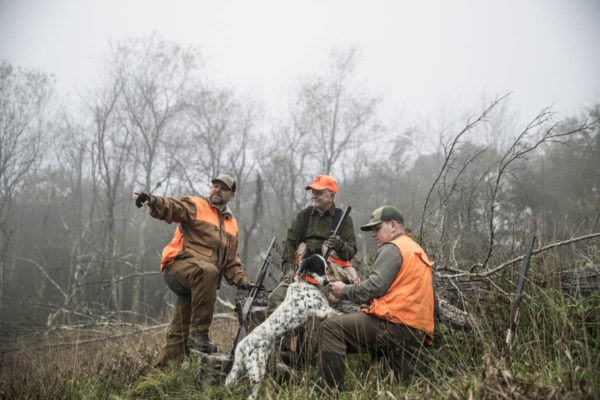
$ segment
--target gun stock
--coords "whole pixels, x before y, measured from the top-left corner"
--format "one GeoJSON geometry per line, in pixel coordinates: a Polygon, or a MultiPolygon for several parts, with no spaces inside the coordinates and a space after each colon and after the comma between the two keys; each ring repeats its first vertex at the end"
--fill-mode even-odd
{"type": "Polygon", "coordinates": [[[236,336],[231,355],[234,357],[236,347],[243,338],[247,335],[248,327],[248,314],[264,280],[268,267],[268,260],[276,240],[274,235],[270,244],[262,264],[261,268],[260,268],[255,281],[255,285],[251,290],[244,304],[240,318],[240,327],[236,336]]]}

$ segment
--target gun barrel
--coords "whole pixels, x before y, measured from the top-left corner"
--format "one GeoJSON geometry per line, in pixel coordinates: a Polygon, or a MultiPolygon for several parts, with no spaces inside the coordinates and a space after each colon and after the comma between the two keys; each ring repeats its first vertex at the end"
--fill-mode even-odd
{"type": "Polygon", "coordinates": [[[533,249],[533,248],[536,238],[534,235],[530,240],[525,256],[523,260],[521,275],[519,279],[519,281],[516,293],[518,295],[522,293],[525,277],[527,273],[528,269],[529,262],[533,249]]]}
{"type": "MultiPolygon", "coordinates": [[[[349,206],[348,206],[339,221],[337,225],[331,234],[332,235],[339,235],[343,224],[347,218],[353,207],[349,206]]],[[[332,249],[328,247],[324,255],[323,256],[326,260],[329,258],[330,254],[332,251],[332,249]]]]}
{"type": "Polygon", "coordinates": [[[523,261],[522,269],[514,299],[512,304],[508,324],[505,342],[509,351],[510,351],[513,337],[514,337],[519,313],[519,309],[522,301],[522,295],[525,278],[528,270],[529,263],[536,237],[533,236],[530,241],[525,255],[523,261]]]}
{"type": "Polygon", "coordinates": [[[232,348],[232,356],[234,356],[236,347],[243,338],[247,335],[248,323],[248,315],[253,303],[264,280],[269,263],[268,262],[269,257],[276,241],[276,235],[272,239],[262,264],[259,270],[255,281],[255,285],[251,290],[244,304],[240,318],[240,327],[232,348]]]}

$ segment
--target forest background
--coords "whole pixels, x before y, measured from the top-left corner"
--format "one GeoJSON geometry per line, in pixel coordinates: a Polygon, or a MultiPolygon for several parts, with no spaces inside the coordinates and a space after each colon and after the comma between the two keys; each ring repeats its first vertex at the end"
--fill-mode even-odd
{"type": "MultiPolygon", "coordinates": [[[[293,215],[310,203],[304,187],[319,174],[331,174],[339,181],[338,207],[352,206],[355,225],[365,222],[373,209],[390,203],[405,212],[407,225],[428,248],[440,272],[471,270],[474,264],[485,268],[511,258],[534,233],[542,244],[600,231],[600,141],[598,130],[599,105],[595,105],[570,118],[556,122],[551,109],[543,109],[522,126],[511,120],[507,107],[510,95],[493,99],[468,115],[424,126],[396,127],[377,113],[381,98],[365,91],[353,79],[357,49],[332,49],[329,71],[301,78],[284,115],[271,121],[256,102],[214,84],[202,72],[200,55],[193,50],[155,36],[112,43],[99,86],[81,95],[78,108],[65,108],[53,94],[53,81],[48,75],[1,63],[1,74],[0,231],[0,288],[4,336],[30,329],[68,324],[130,319],[143,322],[162,314],[168,292],[158,273],[161,250],[170,240],[175,227],[152,219],[145,210],[134,208],[132,192],[143,191],[163,196],[207,195],[211,178],[225,172],[235,177],[239,188],[231,205],[240,226],[240,254],[250,278],[254,276],[272,235],[283,241],[293,215]]],[[[369,236],[358,231],[359,251],[364,256],[375,250],[369,236]]],[[[229,300],[233,292],[224,284],[220,296],[229,300]]]]}
{"type": "MultiPolygon", "coordinates": [[[[403,211],[407,225],[436,264],[436,281],[449,285],[460,280],[484,281],[510,300],[514,279],[511,260],[522,255],[530,237],[536,234],[539,248],[579,238],[592,239],[600,230],[600,105],[592,104],[575,115],[557,120],[551,108],[546,108],[520,122],[510,114],[510,93],[482,101],[480,107],[466,114],[404,127],[386,119],[381,112],[382,96],[367,90],[353,75],[360,58],[358,49],[334,47],[330,53],[328,70],[300,78],[294,91],[275,118],[255,100],[214,82],[203,71],[203,61],[197,50],[155,36],[112,42],[96,87],[84,90],[75,102],[64,103],[55,95],[53,78],[45,73],[0,62],[0,338],[5,344],[40,331],[72,330],[128,324],[147,326],[166,323],[174,299],[158,273],[161,250],[170,241],[175,227],[156,220],[134,206],[132,192],[141,191],[163,196],[208,195],[210,179],[222,172],[234,176],[239,186],[231,206],[240,226],[240,254],[249,277],[254,277],[271,237],[276,235],[281,245],[293,216],[310,202],[304,188],[318,174],[332,174],[338,181],[337,207],[353,206],[352,216],[357,226],[367,221],[373,208],[391,204],[403,211]]],[[[598,264],[598,253],[591,246],[556,253],[565,269],[598,264]]],[[[360,274],[365,278],[375,248],[369,236],[357,230],[360,274]]],[[[218,312],[227,312],[236,291],[225,284],[220,288],[218,312]]],[[[452,300],[455,307],[467,310],[466,300],[460,291],[452,300]]],[[[272,287],[280,276],[273,268],[267,285],[272,287]]]]}

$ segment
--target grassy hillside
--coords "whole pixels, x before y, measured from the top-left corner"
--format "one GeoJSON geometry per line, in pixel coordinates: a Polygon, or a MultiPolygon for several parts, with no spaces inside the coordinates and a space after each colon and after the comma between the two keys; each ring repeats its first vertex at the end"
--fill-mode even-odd
{"type": "MultiPolygon", "coordinates": [[[[371,367],[367,356],[349,357],[345,389],[340,399],[410,399],[433,398],[480,399],[557,398],[600,399],[600,295],[597,291],[588,297],[564,294],[561,290],[559,275],[546,265],[537,264],[527,283],[516,335],[511,353],[506,352],[503,342],[511,299],[500,293],[489,295],[472,307],[473,322],[468,329],[456,329],[441,322],[436,325],[436,347],[422,350],[416,374],[410,382],[398,384],[382,378],[376,367],[371,367]]],[[[223,387],[223,376],[204,369],[198,359],[192,358],[180,366],[162,370],[153,367],[164,338],[164,328],[136,331],[131,327],[81,328],[74,330],[61,330],[13,340],[3,346],[0,375],[0,397],[8,399],[225,399],[244,399],[249,389],[243,384],[231,391],[223,387]],[[111,335],[109,339],[93,340],[111,335]]],[[[307,368],[302,379],[290,381],[271,376],[262,388],[261,397],[271,399],[306,399],[314,397],[312,383],[315,369],[307,368]]],[[[228,352],[236,332],[238,322],[228,319],[215,320],[211,335],[221,351],[228,352]]]]}

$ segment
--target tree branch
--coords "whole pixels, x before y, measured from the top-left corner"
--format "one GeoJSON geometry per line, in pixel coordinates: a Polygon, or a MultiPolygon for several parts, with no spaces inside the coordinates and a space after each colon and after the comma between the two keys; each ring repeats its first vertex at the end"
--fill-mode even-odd
{"type": "MultiPolygon", "coordinates": [[[[465,272],[454,274],[435,274],[439,278],[445,279],[468,278],[485,278],[497,273],[505,268],[522,260],[525,256],[520,256],[510,260],[496,267],[480,273],[465,272]]],[[[598,232],[554,243],[537,249],[532,251],[532,255],[561,246],[581,241],[600,237],[600,232],[598,232]]]]}

